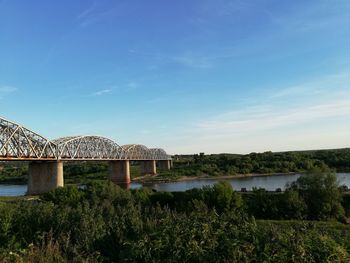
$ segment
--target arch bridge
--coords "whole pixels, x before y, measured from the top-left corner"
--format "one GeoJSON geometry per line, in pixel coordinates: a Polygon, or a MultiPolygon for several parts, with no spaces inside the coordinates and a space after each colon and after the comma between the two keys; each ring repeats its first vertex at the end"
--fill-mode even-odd
{"type": "Polygon", "coordinates": [[[162,148],[149,148],[143,145],[137,144],[120,145],[116,142],[105,137],[89,135],[79,136],[71,136],[50,140],[20,125],[0,117],[0,161],[29,161],[28,188],[28,194],[37,194],[42,193],[63,185],[63,162],[74,161],[108,161],[110,164],[110,179],[117,184],[126,184],[130,183],[130,161],[137,161],[141,163],[141,169],[143,174],[156,174],[156,163],[158,163],[158,167],[163,170],[170,169],[172,165],[172,158],[162,148]]]}

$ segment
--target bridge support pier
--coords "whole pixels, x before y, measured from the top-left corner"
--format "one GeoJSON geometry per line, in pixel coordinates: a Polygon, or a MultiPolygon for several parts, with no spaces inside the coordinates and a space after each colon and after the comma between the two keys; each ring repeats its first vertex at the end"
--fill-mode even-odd
{"type": "Polygon", "coordinates": [[[146,161],[141,161],[141,174],[144,175],[156,175],[157,171],[156,170],[156,161],[154,160],[148,160],[146,161]]]}
{"type": "Polygon", "coordinates": [[[158,162],[158,166],[161,171],[165,171],[170,170],[171,166],[171,161],[169,160],[161,160],[159,161],[158,162]]]}
{"type": "Polygon", "coordinates": [[[59,161],[46,161],[44,162],[33,162],[29,163],[28,176],[28,186],[27,195],[35,195],[44,193],[59,187],[64,187],[63,170],[63,162],[59,161]]]}
{"type": "Polygon", "coordinates": [[[130,165],[129,160],[117,160],[115,161],[110,161],[109,164],[110,176],[110,180],[114,183],[123,187],[127,187],[130,183],[131,182],[130,177],[130,165]]]}

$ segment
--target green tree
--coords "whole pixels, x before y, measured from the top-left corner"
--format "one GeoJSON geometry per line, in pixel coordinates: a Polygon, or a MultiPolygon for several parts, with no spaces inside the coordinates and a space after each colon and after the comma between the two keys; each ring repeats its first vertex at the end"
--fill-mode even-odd
{"type": "Polygon", "coordinates": [[[287,189],[283,194],[283,200],[282,198],[281,204],[279,208],[279,212],[283,214],[283,218],[286,219],[301,219],[305,218],[306,209],[307,209],[306,205],[302,197],[300,196],[298,191],[291,189],[287,189]]]}
{"type": "Polygon", "coordinates": [[[304,175],[300,176],[296,182],[292,183],[288,189],[292,189],[296,190],[305,202],[307,207],[308,213],[308,218],[311,219],[321,220],[324,219],[342,219],[344,216],[344,210],[341,204],[342,199],[342,195],[340,190],[335,173],[328,168],[324,167],[320,168],[316,167],[304,175]]]}
{"type": "Polygon", "coordinates": [[[232,187],[229,183],[224,181],[214,185],[212,189],[212,193],[215,205],[214,205],[219,212],[223,212],[227,209],[231,209],[240,208],[242,205],[242,199],[240,195],[234,191],[233,191],[232,187]]]}

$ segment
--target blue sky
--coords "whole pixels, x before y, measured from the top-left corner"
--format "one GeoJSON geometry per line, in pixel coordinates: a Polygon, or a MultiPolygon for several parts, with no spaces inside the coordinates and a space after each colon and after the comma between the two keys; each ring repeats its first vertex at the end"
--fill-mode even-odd
{"type": "Polygon", "coordinates": [[[350,0],[295,0],[291,1],[269,0],[211,0],[175,1],[153,0],[144,1],[124,0],[27,1],[21,0],[0,0],[0,115],[23,125],[51,139],[68,135],[89,134],[107,136],[120,144],[139,143],[152,147],[163,147],[170,153],[212,153],[229,152],[236,153],[350,147],[350,0]]]}

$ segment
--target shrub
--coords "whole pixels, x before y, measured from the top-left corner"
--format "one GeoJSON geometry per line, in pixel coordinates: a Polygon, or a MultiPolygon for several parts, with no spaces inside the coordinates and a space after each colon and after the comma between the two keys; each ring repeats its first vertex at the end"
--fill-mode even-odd
{"type": "Polygon", "coordinates": [[[78,187],[74,186],[67,186],[65,187],[61,187],[46,193],[40,196],[40,200],[50,201],[58,205],[65,205],[76,206],[82,199],[84,195],[83,191],[78,189],[78,187]]]}

